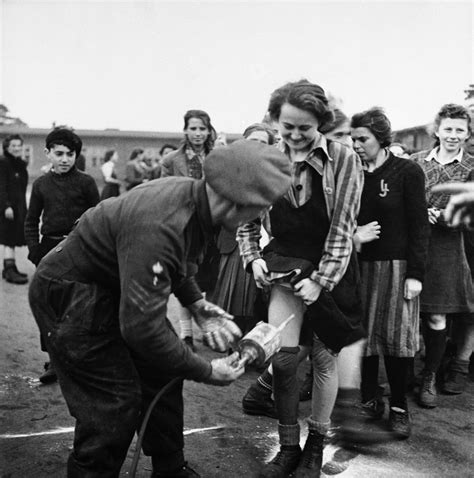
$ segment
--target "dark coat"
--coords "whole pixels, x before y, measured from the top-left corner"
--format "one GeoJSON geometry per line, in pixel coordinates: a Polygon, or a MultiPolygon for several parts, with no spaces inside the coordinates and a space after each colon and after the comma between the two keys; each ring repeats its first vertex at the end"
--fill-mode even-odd
{"type": "Polygon", "coordinates": [[[16,158],[6,152],[4,157],[0,158],[0,244],[12,247],[21,246],[25,245],[24,224],[27,210],[26,201],[26,190],[28,183],[27,163],[20,158],[16,158]],[[9,220],[5,218],[5,210],[10,207],[14,210],[14,220],[9,220]]]}
{"type": "Polygon", "coordinates": [[[187,158],[184,145],[177,150],[168,154],[163,158],[161,168],[161,177],[177,176],[190,177],[187,158]]]}

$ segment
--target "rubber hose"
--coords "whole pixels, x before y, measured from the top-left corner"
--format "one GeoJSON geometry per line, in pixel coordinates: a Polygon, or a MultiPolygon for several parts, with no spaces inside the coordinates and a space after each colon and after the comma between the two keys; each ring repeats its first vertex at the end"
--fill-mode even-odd
{"type": "Polygon", "coordinates": [[[180,377],[175,377],[162,388],[156,395],[153,400],[150,404],[147,410],[141,426],[137,441],[136,448],[133,457],[129,472],[130,478],[135,478],[142,444],[148,421],[152,411],[156,404],[165,392],[172,388],[176,384],[183,379],[180,377]]]}

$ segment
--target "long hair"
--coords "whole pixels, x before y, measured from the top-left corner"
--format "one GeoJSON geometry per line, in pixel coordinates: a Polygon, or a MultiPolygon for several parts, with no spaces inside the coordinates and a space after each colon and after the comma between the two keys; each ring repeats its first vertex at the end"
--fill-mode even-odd
{"type": "MultiPolygon", "coordinates": [[[[204,149],[206,156],[213,148],[215,142],[217,138],[217,133],[211,122],[210,115],[209,117],[208,113],[202,110],[188,110],[184,116],[184,129],[188,128],[189,122],[192,118],[200,119],[204,124],[209,131],[209,134],[206,139],[204,143],[204,149]]],[[[185,138],[185,143],[189,144],[186,136],[185,138]]]]}

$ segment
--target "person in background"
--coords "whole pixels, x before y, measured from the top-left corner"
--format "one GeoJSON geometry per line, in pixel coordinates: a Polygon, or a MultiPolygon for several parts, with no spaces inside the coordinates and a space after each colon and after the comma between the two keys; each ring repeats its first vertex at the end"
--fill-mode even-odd
{"type": "MultiPolygon", "coordinates": [[[[474,164],[474,158],[463,149],[471,133],[470,114],[463,106],[455,104],[445,104],[438,113],[434,122],[434,135],[436,139],[435,149],[419,152],[410,157],[424,169],[426,180],[426,193],[429,220],[431,228],[426,275],[421,296],[421,311],[424,322],[425,362],[418,398],[420,406],[432,408],[437,406],[436,374],[441,364],[446,348],[447,327],[446,314],[452,314],[453,320],[468,313],[472,320],[474,309],[474,290],[466,255],[462,230],[449,227],[445,220],[443,213],[449,202],[449,195],[432,191],[434,186],[454,182],[466,182],[470,177],[474,164]]],[[[451,363],[448,378],[441,387],[448,393],[457,392],[467,376],[469,360],[455,358],[451,363]]],[[[472,349],[472,337],[466,335],[467,347],[472,349]]],[[[474,329],[471,322],[470,330],[474,329]]]]}
{"type": "Polygon", "coordinates": [[[116,164],[119,158],[118,153],[114,150],[108,150],[105,154],[101,170],[105,184],[104,188],[102,190],[100,199],[102,200],[106,199],[110,197],[115,197],[120,195],[120,191],[121,181],[117,178],[116,169],[116,164]]]}
{"type": "MultiPolygon", "coordinates": [[[[71,129],[58,127],[52,130],[46,137],[44,153],[53,167],[48,172],[34,181],[25,222],[25,237],[29,252],[28,258],[36,267],[47,253],[56,246],[71,232],[77,219],[88,209],[95,206],[99,201],[99,193],[94,179],[90,176],[79,171],[75,165],[76,158],[80,155],[82,147],[82,140],[71,129]],[[40,222],[41,224],[41,240],[40,237],[40,222]]],[[[39,378],[42,383],[46,384],[55,382],[57,378],[54,366],[49,359],[44,365],[45,371],[39,378]]],[[[41,351],[47,352],[45,338],[40,334],[41,351]]]]}
{"type": "MultiPolygon", "coordinates": [[[[179,148],[163,157],[161,165],[161,177],[178,176],[190,177],[194,179],[201,179],[203,175],[202,167],[205,157],[212,151],[217,136],[216,131],[207,112],[200,110],[188,110],[184,116],[184,140],[179,148]]],[[[213,290],[217,276],[219,258],[217,247],[213,241],[209,243],[197,275],[198,283],[203,291],[209,293],[213,290]]],[[[179,320],[181,337],[190,347],[194,349],[192,322],[189,311],[181,307],[179,320]]]]}
{"type": "MultiPolygon", "coordinates": [[[[269,235],[273,238],[262,253],[259,247],[260,225],[257,220],[240,227],[237,236],[245,267],[252,270],[258,287],[271,287],[269,306],[269,324],[277,326],[294,313],[294,318],[282,332],[282,347],[272,360],[274,397],[278,416],[279,452],[260,472],[259,477],[274,478],[292,476],[298,478],[320,475],[324,440],[330,425],[330,419],[338,390],[337,355],[341,348],[362,338],[360,287],[356,256],[352,246],[363,178],[360,160],[354,152],[340,143],[327,141],[318,130],[334,118],[322,87],[304,80],[278,87],[271,96],[268,109],[272,119],[278,123],[282,140],[280,146],[292,164],[292,185],[288,193],[274,204],[264,219],[264,225],[270,225],[269,235]],[[300,428],[298,422],[299,395],[297,381],[298,354],[303,318],[308,321],[314,373],[311,416],[308,420],[309,431],[303,452],[300,448],[300,428]]],[[[255,386],[263,388],[271,383],[260,383],[255,386]]]]}
{"type": "Polygon", "coordinates": [[[338,142],[352,149],[352,140],[351,135],[350,120],[340,109],[336,108],[333,111],[334,116],[334,120],[320,128],[320,132],[329,140],[338,142]]]}
{"type": "MultiPolygon", "coordinates": [[[[253,275],[244,269],[236,239],[236,230],[221,229],[217,241],[217,246],[220,256],[219,269],[215,289],[210,300],[234,316],[234,320],[244,335],[252,329],[256,323],[254,315],[254,305],[257,292],[253,275]]],[[[272,130],[266,125],[259,123],[255,123],[246,128],[243,135],[246,140],[253,141],[268,145],[274,145],[274,136],[272,130]]]]}
{"type": "Polygon", "coordinates": [[[161,160],[170,153],[177,150],[178,148],[174,145],[169,143],[165,143],[160,149],[159,151],[159,155],[161,160]]]}
{"type": "Polygon", "coordinates": [[[161,177],[162,173],[162,161],[165,156],[170,153],[177,150],[177,147],[172,144],[166,143],[159,149],[159,157],[153,159],[152,179],[157,179],[161,177]]]}
{"type": "Polygon", "coordinates": [[[21,273],[16,266],[15,248],[25,246],[24,223],[27,211],[26,198],[26,192],[28,181],[27,163],[22,159],[23,145],[23,138],[19,135],[15,134],[6,137],[3,142],[3,155],[0,159],[0,243],[4,247],[2,276],[7,282],[15,284],[24,284],[28,282],[27,274],[21,273]]]}
{"type": "Polygon", "coordinates": [[[394,142],[392,143],[391,143],[389,147],[389,151],[395,156],[402,158],[408,159],[410,156],[409,152],[407,147],[401,143],[394,142]]]}
{"type": "Polygon", "coordinates": [[[132,152],[130,156],[129,160],[126,165],[125,182],[127,191],[138,185],[142,184],[146,177],[146,172],[142,164],[144,156],[144,150],[140,148],[135,148],[132,152]]]}
{"type": "Polygon", "coordinates": [[[290,166],[287,158],[273,147],[242,140],[211,152],[204,162],[205,179],[167,178],[149,182],[113,200],[103,201],[83,214],[71,234],[40,262],[30,287],[29,302],[36,320],[47,342],[47,347],[56,366],[60,386],[71,414],[76,420],[74,447],[68,459],[68,477],[118,477],[130,444],[149,406],[158,393],[162,393],[159,403],[152,411],[144,436],[143,451],[151,460],[153,478],[182,478],[199,476],[184,460],[183,413],[183,383],[184,379],[216,385],[228,385],[245,371],[236,361],[239,353],[210,361],[194,353],[177,336],[167,317],[168,296],[174,292],[185,307],[190,308],[213,350],[224,352],[242,335],[229,315],[219,307],[205,300],[193,276],[193,265],[217,227],[234,228],[257,216],[287,191],[290,185],[290,166]]]}
{"type": "Polygon", "coordinates": [[[362,361],[362,374],[361,389],[362,409],[372,418],[381,418],[384,413],[384,403],[378,382],[379,370],[379,356],[383,356],[387,376],[391,392],[390,399],[389,428],[400,438],[408,438],[411,433],[411,423],[406,396],[409,376],[419,344],[419,295],[422,289],[429,238],[429,227],[425,191],[424,171],[414,162],[398,157],[389,151],[392,134],[390,121],[381,108],[375,107],[351,117],[353,147],[363,162],[365,179],[358,222],[372,231],[372,241],[363,236],[371,231],[358,231],[353,238],[359,253],[362,281],[362,293],[364,312],[364,323],[368,336],[362,361]]]}
{"type": "Polygon", "coordinates": [[[219,132],[216,139],[214,146],[215,147],[220,147],[227,146],[227,137],[226,133],[222,132],[219,132]]]}
{"type": "Polygon", "coordinates": [[[80,171],[85,172],[86,168],[86,159],[84,155],[84,154],[81,153],[76,159],[75,164],[76,169],[77,169],[80,171]]]}

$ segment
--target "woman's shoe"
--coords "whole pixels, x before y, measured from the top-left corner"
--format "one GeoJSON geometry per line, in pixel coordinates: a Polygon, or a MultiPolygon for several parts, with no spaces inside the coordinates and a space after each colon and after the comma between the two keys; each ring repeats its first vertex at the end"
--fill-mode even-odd
{"type": "Polygon", "coordinates": [[[298,466],[292,476],[294,478],[316,478],[320,476],[322,464],[324,441],[325,436],[315,431],[311,430],[310,429],[298,466]]]}
{"type": "Polygon", "coordinates": [[[14,259],[5,259],[4,262],[4,268],[2,272],[2,276],[7,282],[17,284],[26,284],[28,281],[26,274],[20,274],[17,270],[16,265],[14,259]]]}
{"type": "Polygon", "coordinates": [[[280,450],[274,458],[267,464],[262,469],[258,476],[260,478],[288,478],[297,467],[301,457],[301,449],[298,445],[290,447],[281,447],[280,450]]]}

